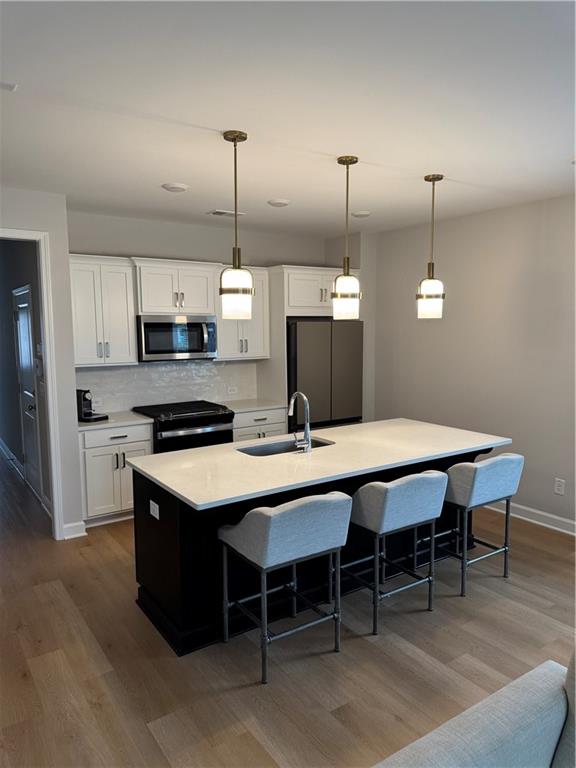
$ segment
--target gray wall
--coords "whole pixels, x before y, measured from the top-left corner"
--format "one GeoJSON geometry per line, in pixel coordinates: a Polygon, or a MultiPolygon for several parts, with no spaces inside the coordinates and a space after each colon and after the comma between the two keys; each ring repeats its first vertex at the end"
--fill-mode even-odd
{"type": "Polygon", "coordinates": [[[0,438],[19,461],[23,462],[23,451],[21,427],[13,312],[12,290],[27,284],[31,285],[33,304],[33,319],[35,339],[40,342],[41,336],[39,289],[37,263],[36,244],[31,242],[8,240],[0,240],[0,438]]]}
{"type": "MultiPolygon", "coordinates": [[[[181,258],[202,261],[225,262],[232,258],[233,231],[231,222],[226,226],[203,226],[197,224],[105,215],[71,210],[68,212],[70,252],[106,255],[141,256],[168,258],[181,258]]],[[[246,264],[270,266],[276,264],[324,264],[324,241],[320,238],[283,234],[256,232],[244,229],[241,219],[239,237],[243,259],[246,264]]]]}
{"type": "MultiPolygon", "coordinates": [[[[0,226],[13,229],[36,230],[48,233],[51,264],[54,326],[54,344],[56,360],[56,403],[61,443],[61,459],[62,473],[61,480],[64,524],[72,526],[81,521],[80,465],[76,414],[71,302],[66,205],[63,195],[3,187],[0,204],[0,226]]],[[[70,527],[68,532],[74,532],[78,528],[70,527]]]]}
{"type": "Polygon", "coordinates": [[[445,282],[446,294],[444,320],[417,321],[415,295],[419,280],[425,276],[429,231],[426,225],[381,234],[378,270],[379,293],[377,327],[376,418],[407,417],[513,437],[512,449],[526,455],[526,469],[517,501],[522,505],[573,520],[574,512],[574,199],[565,197],[437,222],[437,275],[445,282]],[[554,477],[566,479],[566,496],[553,494],[554,477]]]}

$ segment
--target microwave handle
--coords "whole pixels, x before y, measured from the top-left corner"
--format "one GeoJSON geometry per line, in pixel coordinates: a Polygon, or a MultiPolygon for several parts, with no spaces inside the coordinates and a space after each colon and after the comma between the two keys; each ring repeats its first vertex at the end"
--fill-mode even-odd
{"type": "Polygon", "coordinates": [[[208,332],[207,323],[202,323],[203,339],[203,350],[204,352],[208,352],[208,332]]]}

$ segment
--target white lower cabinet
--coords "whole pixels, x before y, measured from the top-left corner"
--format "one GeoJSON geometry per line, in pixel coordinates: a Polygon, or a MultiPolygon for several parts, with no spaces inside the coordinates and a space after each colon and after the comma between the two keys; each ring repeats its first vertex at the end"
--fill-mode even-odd
{"type": "Polygon", "coordinates": [[[235,442],[248,440],[252,440],[279,435],[285,435],[287,430],[286,419],[286,409],[284,408],[262,410],[238,413],[235,416],[233,426],[233,438],[235,442]]]}
{"type": "Polygon", "coordinates": [[[128,460],[134,457],[152,454],[152,439],[151,428],[147,424],[131,427],[80,432],[80,441],[84,502],[84,518],[88,519],[133,509],[132,469],[126,465],[128,460]],[[145,436],[150,439],[137,439],[145,436]]]}

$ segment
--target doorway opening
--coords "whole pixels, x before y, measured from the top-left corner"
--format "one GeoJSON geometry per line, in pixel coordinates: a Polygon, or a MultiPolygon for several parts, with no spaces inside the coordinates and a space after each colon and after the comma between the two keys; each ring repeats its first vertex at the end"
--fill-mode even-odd
{"type": "Polygon", "coordinates": [[[0,452],[20,475],[51,518],[53,510],[53,494],[48,392],[46,372],[44,313],[40,256],[40,241],[33,240],[2,238],[0,240],[0,452]]]}

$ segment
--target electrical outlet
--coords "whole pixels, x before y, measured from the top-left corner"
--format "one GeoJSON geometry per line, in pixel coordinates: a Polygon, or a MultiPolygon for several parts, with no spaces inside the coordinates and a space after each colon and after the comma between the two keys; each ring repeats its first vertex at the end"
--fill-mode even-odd
{"type": "Polygon", "coordinates": [[[150,515],[154,517],[155,519],[159,520],[159,505],[153,501],[151,499],[150,501],[150,515]]]}
{"type": "Polygon", "coordinates": [[[238,390],[238,388],[233,386],[231,386],[227,388],[227,392],[230,396],[231,395],[237,394],[238,390]]]}
{"type": "Polygon", "coordinates": [[[554,494],[559,495],[565,495],[565,480],[561,478],[554,478],[554,494]]]}

